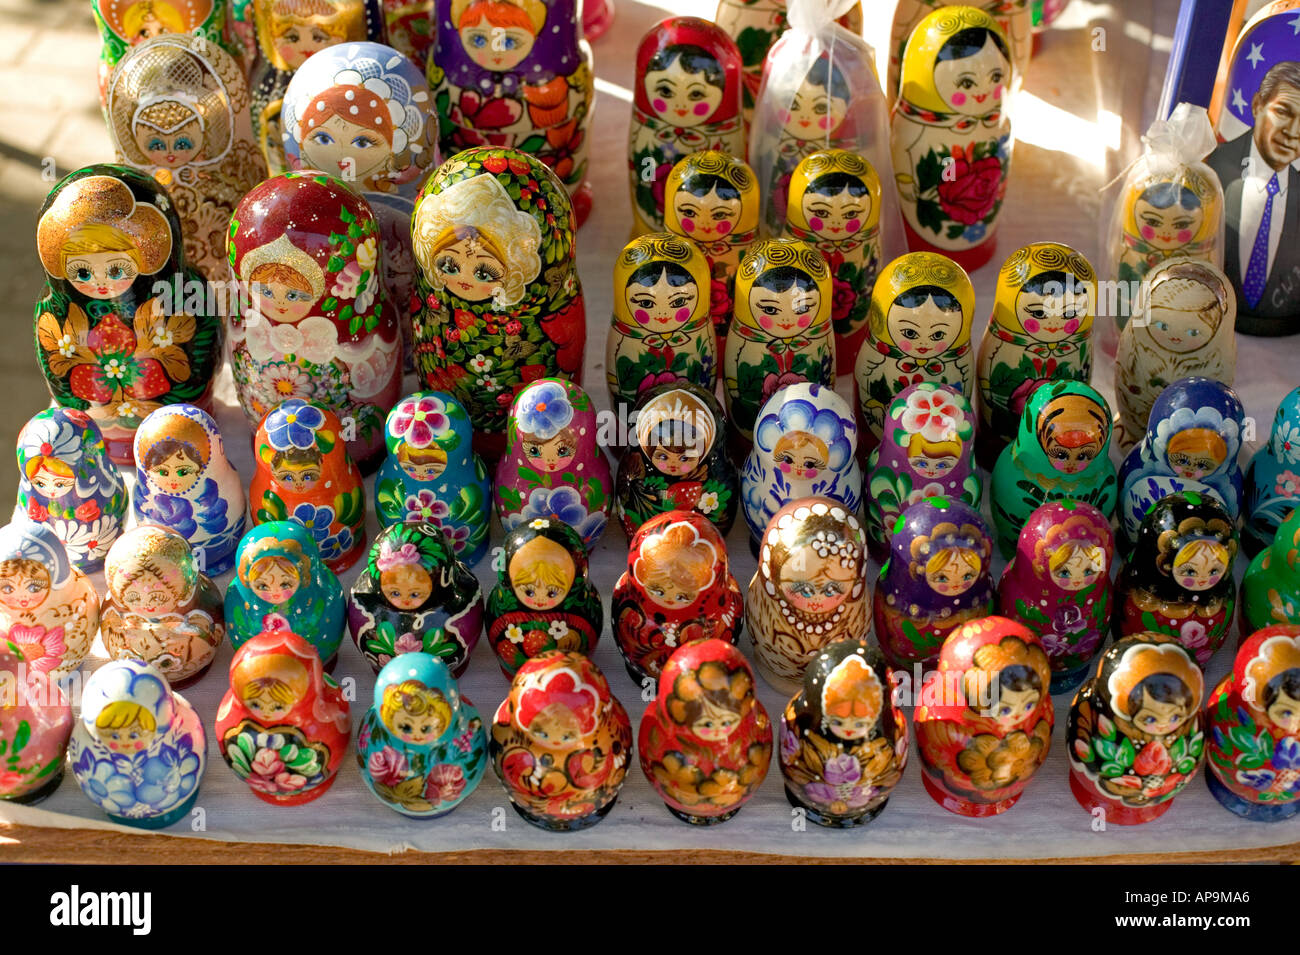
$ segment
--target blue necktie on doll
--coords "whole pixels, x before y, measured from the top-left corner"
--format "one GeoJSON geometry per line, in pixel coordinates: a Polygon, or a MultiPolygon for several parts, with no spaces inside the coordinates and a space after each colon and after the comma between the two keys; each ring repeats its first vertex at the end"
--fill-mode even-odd
{"type": "Polygon", "coordinates": [[[1249,306],[1254,309],[1262,298],[1266,286],[1270,232],[1273,201],[1280,189],[1278,176],[1275,172],[1266,185],[1268,195],[1243,282],[1243,293],[1249,306]]]}

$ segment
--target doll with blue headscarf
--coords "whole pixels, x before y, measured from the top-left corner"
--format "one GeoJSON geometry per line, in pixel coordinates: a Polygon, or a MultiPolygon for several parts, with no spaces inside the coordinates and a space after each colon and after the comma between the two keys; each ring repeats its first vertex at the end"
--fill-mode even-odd
{"type": "Polygon", "coordinates": [[[1254,555],[1272,544],[1279,528],[1290,512],[1300,507],[1300,388],[1295,388],[1282,399],[1275,415],[1267,445],[1254,454],[1245,473],[1242,512],[1246,519],[1242,534],[1242,544],[1247,553],[1254,555]]]}
{"type": "Polygon", "coordinates": [[[27,668],[57,679],[75,671],[88,654],[99,629],[99,595],[89,578],[71,565],[64,544],[47,524],[16,522],[0,528],[0,640],[6,640],[19,651],[27,668]]]}

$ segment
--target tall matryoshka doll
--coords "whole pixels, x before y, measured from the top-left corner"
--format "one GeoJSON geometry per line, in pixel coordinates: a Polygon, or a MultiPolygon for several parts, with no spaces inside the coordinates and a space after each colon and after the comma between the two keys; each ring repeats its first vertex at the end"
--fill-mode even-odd
{"type": "MultiPolygon", "coordinates": [[[[1017,76],[1024,78],[1033,50],[1034,6],[1043,6],[1043,0],[972,0],[969,5],[985,11],[994,18],[1008,41],[1017,76]]],[[[919,23],[937,8],[959,5],[949,0],[899,0],[892,20],[886,90],[892,102],[898,93],[905,49],[908,40],[919,23]]]]}
{"type": "Polygon", "coordinates": [[[1300,504],[1300,479],[1295,472],[1296,465],[1300,463],[1300,387],[1292,390],[1281,399],[1272,423],[1268,440],[1250,459],[1243,482],[1243,498],[1242,515],[1245,519],[1242,537],[1245,550],[1253,555],[1271,545],[1283,523],[1300,504]]]}

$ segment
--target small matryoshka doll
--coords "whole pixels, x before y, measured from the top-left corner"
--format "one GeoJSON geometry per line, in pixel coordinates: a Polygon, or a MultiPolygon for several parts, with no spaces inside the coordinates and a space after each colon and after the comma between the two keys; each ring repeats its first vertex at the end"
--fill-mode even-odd
{"type": "Polygon", "coordinates": [[[1120,636],[1146,631],[1165,633],[1177,639],[1203,669],[1228,636],[1238,592],[1231,568],[1238,549],[1238,536],[1231,517],[1216,499],[1191,491],[1176,492],[1156,502],[1141,523],[1136,542],[1116,582],[1120,605],[1114,617],[1114,632],[1120,636]]]}
{"type": "Polygon", "coordinates": [[[1020,532],[1016,552],[1002,574],[997,589],[999,613],[1024,625],[1038,637],[1048,655],[1052,672],[1051,693],[1058,694],[1075,689],[1093,668],[1093,660],[1110,631],[1114,591],[1110,576],[1114,555],[1114,540],[1108,519],[1092,505],[1067,499],[1043,504],[1033,512],[1020,532]]]}
{"type": "Polygon", "coordinates": [[[74,722],[70,706],[56,680],[47,673],[37,670],[24,661],[24,648],[0,637],[0,680],[8,689],[0,701],[0,750],[3,754],[3,770],[0,774],[0,803],[34,804],[43,800],[57,789],[63,778],[65,757],[74,722]]]}
{"type": "Polygon", "coordinates": [[[206,296],[191,293],[205,287],[198,271],[186,263],[179,212],[162,185],[152,177],[126,166],[102,164],[83,167],[67,176],[46,196],[37,227],[38,251],[47,276],[42,297],[36,306],[35,341],[38,361],[56,404],[82,407],[103,434],[109,457],[117,464],[131,467],[133,433],[150,411],[167,404],[188,403],[209,408],[214,377],[221,360],[224,336],[221,315],[207,312],[206,296]]]}
{"type": "Polygon", "coordinates": [[[1297,565],[1297,559],[1300,555],[1300,507],[1290,511],[1279,527],[1269,546],[1254,557],[1242,578],[1240,595],[1242,632],[1250,632],[1268,625],[1281,623],[1300,625],[1300,569],[1297,565]]]}
{"type": "Polygon", "coordinates": [[[348,623],[353,640],[376,672],[397,654],[421,651],[435,656],[458,677],[464,670],[483,628],[483,602],[479,583],[467,566],[457,559],[449,540],[435,524],[415,521],[394,524],[380,532],[371,546],[365,570],[354,583],[348,605],[348,623]]]}
{"type": "Polygon", "coordinates": [[[74,776],[85,795],[115,823],[146,829],[165,828],[187,816],[195,800],[206,766],[206,734],[198,713],[180,694],[173,691],[163,674],[143,661],[130,659],[109,661],[95,671],[84,684],[79,721],[74,727],[68,751],[74,776]]]}
{"type": "Polygon", "coordinates": [[[137,470],[133,493],[133,510],[137,521],[164,525],[180,533],[192,547],[197,570],[215,578],[234,566],[235,550],[245,530],[245,498],[242,480],[226,456],[223,440],[214,418],[195,406],[181,404],[160,408],[149,415],[137,431],[133,447],[137,470]]]}
{"type": "Polygon", "coordinates": [[[77,570],[89,573],[99,569],[113,541],[119,536],[126,519],[128,496],[120,475],[109,459],[100,430],[86,412],[54,407],[37,413],[19,432],[16,451],[19,474],[17,508],[27,521],[49,527],[65,546],[69,560],[77,570]]]}
{"type": "MultiPolygon", "coordinates": [[[[969,5],[983,10],[994,18],[1008,41],[1017,76],[1023,78],[1028,68],[1033,50],[1033,5],[1042,4],[1042,0],[972,0],[969,5]]],[[[908,40],[919,23],[936,8],[960,5],[952,0],[900,0],[895,10],[891,29],[886,90],[892,102],[898,93],[905,49],[908,40]]]]}
{"type": "Polygon", "coordinates": [[[364,491],[361,476],[341,439],[341,422],[333,412],[295,398],[281,404],[261,421],[254,439],[256,463],[248,498],[253,525],[271,521],[293,520],[309,531],[324,561],[334,572],[343,572],[362,555],[366,541],[364,491]]]}
{"type": "Polygon", "coordinates": [[[991,15],[970,6],[935,9],[916,26],[908,39],[902,63],[900,93],[893,110],[891,126],[892,154],[909,248],[943,252],[971,271],[990,261],[996,250],[996,231],[1005,193],[1013,145],[1011,122],[1004,108],[1006,96],[1018,80],[1006,36],[991,15]]]}
{"type": "Polygon", "coordinates": [[[1300,387],[1289,392],[1281,401],[1275,414],[1267,444],[1252,455],[1244,476],[1242,514],[1245,519],[1241,542],[1248,553],[1254,554],[1273,544],[1279,529],[1292,511],[1300,507],[1300,440],[1300,387]]]}
{"type": "Polygon", "coordinates": [[[530,658],[551,649],[590,654],[603,630],[604,613],[600,597],[588,575],[587,553],[577,532],[562,520],[536,517],[507,534],[503,562],[499,571],[499,581],[490,593],[486,605],[487,636],[504,672],[510,677],[530,658]]]}
{"type": "Polygon", "coordinates": [[[490,750],[494,768],[518,814],[533,825],[552,831],[575,831],[595,825],[612,809],[627,775],[633,742],[629,717],[598,667],[581,653],[552,650],[526,662],[513,677],[509,694],[497,710],[491,729],[490,750]]]}
{"type": "Polygon", "coordinates": [[[1013,807],[1048,755],[1055,714],[1049,690],[1050,671],[1048,656],[1035,635],[1019,623],[998,615],[967,622],[945,639],[936,668],[925,676],[913,720],[922,764],[922,780],[929,795],[945,809],[964,816],[985,817],[999,814],[1013,807]]]}
{"type": "Polygon", "coordinates": [[[512,406],[507,434],[506,452],[497,465],[494,494],[497,513],[507,534],[535,517],[555,518],[575,528],[589,552],[603,532],[608,520],[613,484],[605,454],[597,442],[596,415],[590,399],[579,385],[561,378],[546,378],[534,382],[519,392],[512,406]]]}
{"type": "Polygon", "coordinates": [[[993,312],[978,349],[977,370],[980,419],[976,437],[976,454],[981,467],[991,470],[1003,448],[1015,439],[1025,404],[1033,392],[1044,382],[1062,380],[1090,382],[1092,366],[1091,340],[1096,294],[1095,273],[1086,259],[1076,251],[1059,243],[1040,242],[1025,246],[1013,253],[999,269],[993,312]]]}
{"type": "Polygon", "coordinates": [[[696,639],[720,639],[736,644],[743,627],[744,603],[737,581],[731,572],[724,540],[716,528],[703,516],[691,511],[669,511],[648,521],[630,538],[627,571],[619,578],[612,595],[613,634],[631,677],[639,686],[654,685],[670,655],[681,645],[696,639]]]}
{"type": "Polygon", "coordinates": [[[487,736],[477,708],[461,693],[444,662],[425,652],[406,652],[385,664],[376,680],[373,705],[365,712],[357,736],[357,760],[363,781],[380,802],[399,813],[417,819],[432,819],[449,813],[475,790],[489,762],[487,736]]]}
{"type": "Polygon", "coordinates": [[[310,643],[286,628],[261,632],[238,649],[230,666],[230,687],[219,704],[214,729],[224,758],[235,774],[245,781],[257,797],[274,805],[297,805],[314,800],[331,788],[351,737],[350,707],[342,688],[323,672],[319,655],[310,643]]]}
{"type": "Polygon", "coordinates": [[[1108,453],[1113,416],[1103,396],[1085,383],[1073,381],[1056,381],[1043,384],[1031,396],[1021,416],[1019,431],[1013,443],[1002,450],[991,476],[992,512],[999,550],[1007,559],[1014,553],[1018,536],[1032,512],[1045,502],[1069,499],[1093,505],[1109,519],[1116,506],[1116,474],[1108,453]]]}
{"type": "Polygon", "coordinates": [[[1065,739],[1070,765],[1070,788],[1079,804],[1108,823],[1131,825],[1152,821],[1168,810],[1174,798],[1198,772],[1205,754],[1204,717],[1201,707],[1204,685],[1202,671],[1175,638],[1161,633],[1143,632],[1120,638],[1101,655],[1096,674],[1075,695],[1068,717],[1065,739]]]}
{"type": "Polygon", "coordinates": [[[925,382],[908,386],[893,400],[886,418],[882,443],[870,454],[863,486],[867,499],[866,525],[868,548],[874,558],[883,564],[889,553],[889,535],[899,515],[910,506],[926,498],[942,496],[961,501],[979,510],[984,485],[973,459],[974,416],[969,401],[954,386],[925,382]]]}
{"type": "Polygon", "coordinates": [[[934,496],[907,507],[890,530],[890,558],[881,569],[873,600],[874,630],[889,666],[906,670],[918,663],[928,667],[937,660],[945,640],[960,624],[992,614],[996,600],[991,575],[992,542],[985,522],[978,512],[960,500],[934,496]]]}

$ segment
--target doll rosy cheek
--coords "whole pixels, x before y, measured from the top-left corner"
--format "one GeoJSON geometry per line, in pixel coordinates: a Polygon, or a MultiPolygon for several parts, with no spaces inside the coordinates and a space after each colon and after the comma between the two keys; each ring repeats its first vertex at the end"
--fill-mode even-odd
{"type": "Polygon", "coordinates": [[[759,317],[759,323],[762,328],[770,330],[773,324],[771,317],[765,315],[759,317]]]}
{"type": "Polygon", "coordinates": [[[674,314],[675,321],[684,322],[690,317],[690,307],[683,307],[674,314]]]}
{"type": "Polygon", "coordinates": [[[1040,323],[1034,319],[1026,319],[1023,324],[1026,331],[1034,334],[1040,330],[1040,323]]]}
{"type": "Polygon", "coordinates": [[[1192,234],[1190,230],[1180,230],[1177,234],[1177,238],[1180,243],[1185,243],[1191,241],[1192,234]]]}
{"type": "Polygon", "coordinates": [[[650,318],[649,313],[643,309],[636,309],[634,312],[635,319],[641,324],[646,324],[650,318]]]}
{"type": "Polygon", "coordinates": [[[783,462],[778,465],[778,470],[784,473],[790,473],[792,469],[792,465],[788,462],[783,462]]]}
{"type": "Polygon", "coordinates": [[[812,230],[820,232],[824,229],[824,223],[822,219],[818,217],[813,217],[809,219],[809,225],[812,230]]]}
{"type": "Polygon", "coordinates": [[[832,121],[830,116],[824,116],[818,119],[818,126],[823,129],[829,129],[832,121]]]}
{"type": "Polygon", "coordinates": [[[781,110],[779,116],[780,120],[782,124],[788,124],[792,118],[792,113],[788,110],[781,110]]]}
{"type": "Polygon", "coordinates": [[[900,349],[906,353],[911,353],[913,347],[911,342],[906,340],[902,340],[899,344],[900,349]]]}
{"type": "Polygon", "coordinates": [[[1067,334],[1072,334],[1078,330],[1080,323],[1078,319],[1071,319],[1064,324],[1064,329],[1067,334]]]}
{"type": "Polygon", "coordinates": [[[727,221],[721,221],[716,227],[716,232],[720,235],[726,235],[732,230],[732,224],[727,221]]]}
{"type": "Polygon", "coordinates": [[[1153,227],[1144,225],[1140,229],[1140,233],[1143,238],[1149,239],[1154,237],[1155,231],[1153,227]]]}
{"type": "Polygon", "coordinates": [[[966,94],[959,92],[957,92],[952,95],[951,100],[952,104],[957,106],[964,105],[967,99],[966,94]]]}
{"type": "Polygon", "coordinates": [[[861,221],[857,218],[851,218],[846,221],[845,227],[847,232],[854,233],[861,228],[861,221]]]}
{"type": "Polygon", "coordinates": [[[666,102],[662,99],[655,98],[652,102],[652,106],[656,112],[662,113],[667,111],[668,108],[666,102]]]}
{"type": "Polygon", "coordinates": [[[812,320],[812,314],[804,314],[798,318],[797,323],[798,327],[803,328],[808,326],[812,320]]]}
{"type": "Polygon", "coordinates": [[[688,233],[693,233],[695,230],[695,224],[693,220],[684,218],[680,220],[682,229],[688,233]]]}
{"type": "Polygon", "coordinates": [[[699,103],[694,106],[693,111],[697,116],[704,116],[708,114],[710,110],[710,105],[707,103],[699,103]]]}
{"type": "Polygon", "coordinates": [[[1000,84],[994,88],[993,97],[995,100],[999,100],[1002,98],[1003,88],[1000,84]]]}

